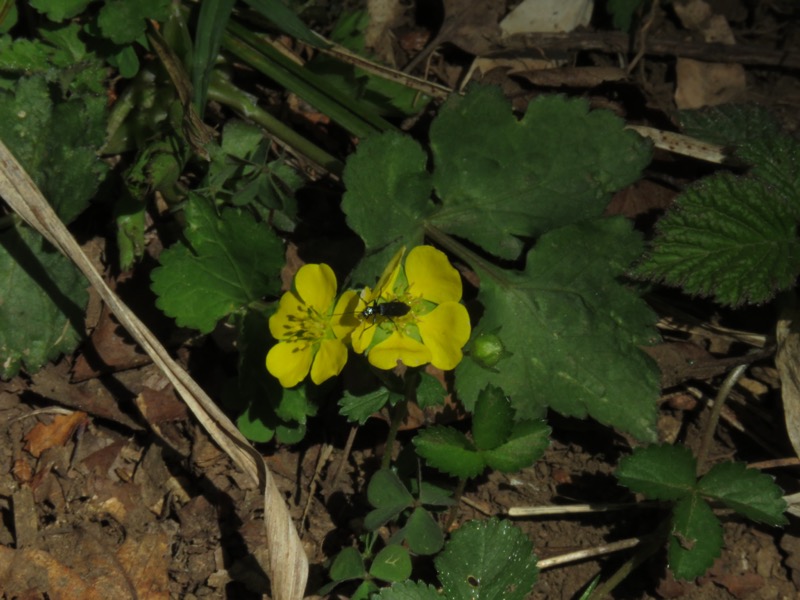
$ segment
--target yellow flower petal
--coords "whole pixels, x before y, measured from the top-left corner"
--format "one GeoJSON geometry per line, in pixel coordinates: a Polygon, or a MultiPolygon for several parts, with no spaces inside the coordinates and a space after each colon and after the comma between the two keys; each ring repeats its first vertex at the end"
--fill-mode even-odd
{"type": "Polygon", "coordinates": [[[300,383],[308,373],[311,366],[313,354],[313,347],[308,343],[280,342],[271,348],[266,357],[266,366],[268,371],[277,378],[283,387],[290,388],[300,383]]]}
{"type": "Polygon", "coordinates": [[[344,344],[339,340],[325,340],[322,341],[313,361],[311,369],[311,378],[314,383],[318,385],[330,378],[339,374],[345,366],[347,359],[347,350],[344,344]]]}
{"type": "Polygon", "coordinates": [[[394,332],[388,338],[371,349],[368,355],[368,362],[379,369],[388,370],[394,369],[397,365],[398,360],[408,367],[416,367],[426,364],[431,361],[431,351],[421,343],[407,336],[394,332]]]}
{"type": "Polygon", "coordinates": [[[393,256],[380,278],[375,288],[371,297],[363,297],[368,304],[373,300],[382,296],[393,289],[401,268],[401,260],[405,252],[405,245],[393,256]]]}
{"type": "Polygon", "coordinates": [[[441,304],[445,302],[456,302],[460,300],[462,295],[462,284],[460,276],[456,269],[451,265],[446,255],[434,247],[425,245],[416,247],[411,250],[405,262],[405,270],[410,293],[423,298],[436,304],[441,304]]]}
{"type": "Polygon", "coordinates": [[[324,264],[307,264],[300,268],[294,277],[294,287],[299,297],[308,305],[314,308],[321,314],[327,314],[333,303],[337,289],[337,284],[334,272],[328,265],[324,264]]]}
{"type": "Polygon", "coordinates": [[[302,300],[293,292],[290,291],[283,294],[280,299],[278,309],[269,319],[269,326],[270,332],[274,338],[278,340],[285,339],[290,336],[292,332],[296,332],[299,324],[306,315],[306,307],[302,300]]]}
{"type": "Polygon", "coordinates": [[[365,352],[372,342],[372,340],[377,329],[376,325],[368,321],[364,321],[352,332],[351,339],[352,346],[355,352],[360,354],[365,352]]]}
{"type": "Polygon", "coordinates": [[[358,296],[358,292],[352,290],[348,290],[343,293],[337,302],[333,312],[331,323],[335,336],[340,339],[344,339],[348,335],[357,327],[362,323],[358,317],[360,312],[359,307],[363,304],[358,296]]]}
{"type": "Polygon", "coordinates": [[[456,302],[447,302],[438,306],[430,313],[419,318],[417,324],[424,344],[431,352],[431,364],[435,367],[444,370],[454,369],[462,359],[463,355],[461,350],[468,340],[470,335],[471,329],[468,312],[464,306],[456,302]]]}

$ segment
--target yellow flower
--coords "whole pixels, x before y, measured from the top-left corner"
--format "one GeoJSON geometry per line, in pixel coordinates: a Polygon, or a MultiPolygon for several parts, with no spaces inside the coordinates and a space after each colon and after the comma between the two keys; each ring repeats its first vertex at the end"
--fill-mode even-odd
{"type": "MultiPolygon", "coordinates": [[[[411,368],[429,363],[442,370],[452,370],[462,359],[462,348],[469,338],[471,329],[468,313],[460,302],[462,291],[461,277],[449,262],[445,254],[431,246],[417,246],[410,251],[403,267],[402,260],[405,249],[401,249],[391,260],[374,290],[366,287],[356,301],[361,303],[361,322],[351,334],[352,348],[359,353],[366,353],[369,362],[375,367],[386,370],[393,369],[399,361],[411,368]]],[[[349,306],[356,306],[351,298],[349,306]]]]}
{"type": "Polygon", "coordinates": [[[347,347],[344,343],[355,325],[349,326],[332,316],[341,311],[355,296],[357,292],[347,292],[336,302],[337,281],[332,269],[327,264],[310,264],[302,266],[294,277],[293,290],[284,293],[279,302],[278,310],[269,320],[270,332],[278,342],[267,354],[266,365],[269,372],[278,379],[282,386],[288,388],[297,385],[310,373],[312,382],[319,384],[341,372],[347,360],[347,347]]]}

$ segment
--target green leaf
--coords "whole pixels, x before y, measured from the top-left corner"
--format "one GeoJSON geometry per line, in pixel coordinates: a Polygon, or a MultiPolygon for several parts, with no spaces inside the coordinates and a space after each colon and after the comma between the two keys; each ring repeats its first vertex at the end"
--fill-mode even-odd
{"type": "Polygon", "coordinates": [[[350,422],[358,422],[361,426],[367,421],[369,417],[379,411],[389,402],[393,395],[390,391],[385,388],[380,388],[361,396],[356,396],[346,391],[341,399],[339,400],[340,414],[346,417],[350,422]]]}
{"type": "Polygon", "coordinates": [[[315,47],[325,48],[329,45],[319,36],[309,29],[295,13],[279,0],[246,0],[246,3],[269,20],[282,31],[290,36],[307,43],[315,47]]]}
{"type": "Polygon", "coordinates": [[[176,318],[178,325],[194,328],[204,333],[209,333],[220,319],[265,295],[279,292],[279,271],[283,261],[283,247],[280,241],[268,227],[254,221],[248,214],[232,209],[223,210],[219,216],[207,200],[192,194],[186,208],[187,227],[185,234],[189,245],[175,244],[160,255],[161,266],[155,269],[151,276],[153,290],[158,296],[157,305],[169,316],[176,318]]]}
{"type": "Polygon", "coordinates": [[[85,10],[88,5],[90,4],[91,0],[29,0],[29,5],[41,13],[46,14],[47,18],[53,21],[58,22],[73,18],[85,10]]]}
{"type": "Polygon", "coordinates": [[[495,386],[486,386],[479,394],[474,408],[472,422],[472,432],[474,443],[479,450],[492,450],[506,442],[514,424],[514,410],[509,399],[505,395],[502,389],[495,386]]]}
{"type": "Polygon", "coordinates": [[[621,459],[616,474],[620,483],[635,492],[643,494],[652,499],[667,500],[675,500],[683,498],[692,493],[696,483],[696,462],[690,450],[680,446],[659,445],[636,449],[630,456],[621,459]]]}
{"type": "Polygon", "coordinates": [[[367,493],[368,500],[372,506],[377,507],[400,505],[404,508],[411,506],[413,502],[413,498],[405,486],[396,473],[389,469],[380,469],[371,477],[367,493]]]}
{"type": "Polygon", "coordinates": [[[411,561],[408,551],[403,547],[395,545],[388,545],[381,550],[375,557],[369,569],[369,574],[374,577],[383,581],[388,581],[393,582],[405,580],[411,575],[412,568],[411,561]]]}
{"type": "Polygon", "coordinates": [[[656,316],[634,291],[623,285],[618,279],[641,251],[641,240],[625,219],[615,218],[589,221],[557,230],[543,236],[529,253],[525,270],[519,273],[492,267],[477,267],[476,271],[481,279],[479,299],[486,309],[473,335],[502,329],[504,342],[510,355],[496,365],[494,371],[486,369],[470,358],[463,360],[455,371],[456,390],[468,411],[473,408],[477,391],[489,384],[500,385],[510,397],[518,419],[540,419],[548,405],[561,414],[578,417],[590,416],[605,424],[616,427],[643,440],[655,440],[656,403],[660,388],[658,367],[640,348],[659,339],[655,326],[656,316]]]}
{"type": "Polygon", "coordinates": [[[489,467],[507,473],[516,471],[532,465],[537,459],[541,457],[549,444],[550,427],[543,421],[520,421],[515,423],[506,441],[495,449],[482,451],[483,458],[489,467]]]}
{"type": "Polygon", "coordinates": [[[747,303],[762,303],[772,298],[777,291],[792,287],[800,271],[800,242],[796,233],[797,199],[780,194],[771,184],[754,178],[739,177],[726,173],[706,178],[688,189],[676,199],[673,207],[659,222],[651,253],[634,271],[637,276],[679,287],[690,294],[713,297],[717,302],[735,307],[747,303]]]}
{"type": "Polygon", "coordinates": [[[788,508],[782,492],[771,477],[755,469],[749,469],[742,463],[727,462],[716,465],[698,482],[698,492],[721,501],[737,512],[755,521],[772,525],[784,525],[788,523],[784,513],[788,508]]]}
{"type": "Polygon", "coordinates": [[[170,0],[107,0],[99,12],[97,22],[103,36],[109,39],[116,44],[121,45],[129,44],[135,41],[145,33],[147,19],[162,21],[167,19],[169,12],[170,0]]]}
{"type": "Polygon", "coordinates": [[[431,466],[450,475],[461,478],[468,478],[478,476],[485,468],[484,460],[464,434],[450,427],[434,426],[425,429],[419,432],[413,441],[417,452],[431,466]]]}
{"type": "Polygon", "coordinates": [[[212,69],[215,65],[225,27],[230,16],[235,0],[205,0],[200,6],[194,40],[191,69],[192,74],[193,102],[198,115],[202,118],[205,109],[207,93],[212,69]]]}
{"type": "Polygon", "coordinates": [[[35,373],[47,362],[75,350],[84,330],[84,309],[88,300],[86,280],[71,262],[44,242],[43,238],[25,226],[9,227],[0,233],[0,287],[3,291],[0,303],[0,377],[7,379],[17,375],[23,365],[28,373],[35,373]]]}
{"type": "Polygon", "coordinates": [[[668,551],[668,565],[676,578],[688,580],[701,576],[712,565],[714,560],[720,555],[723,541],[721,525],[711,509],[698,495],[693,494],[678,501],[673,512],[673,529],[670,537],[668,551]]]}
{"type": "Polygon", "coordinates": [[[420,374],[420,383],[417,389],[416,404],[423,410],[430,407],[444,406],[447,390],[437,378],[423,371],[420,374]]]}
{"type": "Polygon", "coordinates": [[[393,584],[391,587],[382,589],[374,598],[382,600],[441,600],[441,596],[433,586],[420,582],[416,582],[407,581],[393,584]]]}
{"type": "Polygon", "coordinates": [[[410,550],[419,555],[433,555],[440,551],[444,543],[444,535],[441,528],[428,511],[421,507],[417,507],[410,516],[404,528],[405,539],[407,540],[410,550]]]}
{"type": "Polygon", "coordinates": [[[520,530],[509,522],[493,519],[484,522],[470,521],[455,532],[443,553],[436,558],[435,562],[444,593],[448,600],[480,600],[500,597],[505,600],[522,600],[527,597],[538,576],[537,561],[532,551],[532,544],[520,530]]]}
{"type": "Polygon", "coordinates": [[[501,258],[516,259],[523,246],[519,236],[534,237],[552,229],[601,215],[613,192],[635,181],[650,160],[649,143],[635,133],[624,129],[625,123],[607,110],[590,111],[588,102],[555,96],[540,96],[530,103],[523,118],[517,121],[498,87],[476,87],[464,96],[452,95],[432,124],[430,134],[435,167],[434,176],[436,190],[443,206],[430,220],[430,224],[446,232],[466,238],[501,258]]]}
{"type": "Polygon", "coordinates": [[[366,576],[366,571],[362,557],[358,550],[352,547],[346,547],[336,557],[333,562],[330,569],[330,577],[337,582],[362,578],[366,576]]]}
{"type": "Polygon", "coordinates": [[[432,187],[431,179],[425,168],[428,158],[423,149],[410,137],[394,132],[371,136],[362,142],[348,160],[342,177],[347,189],[342,200],[342,209],[346,213],[348,225],[362,237],[368,250],[378,249],[391,244],[392,252],[402,245],[412,246],[423,242],[422,220],[432,213],[435,208],[430,198],[432,187]]]}
{"type": "Polygon", "coordinates": [[[0,137],[31,176],[63,221],[69,224],[88,206],[109,168],[99,158],[96,152],[103,142],[106,116],[105,99],[85,95],[52,103],[48,84],[43,76],[19,79],[12,91],[0,91],[0,137]]]}

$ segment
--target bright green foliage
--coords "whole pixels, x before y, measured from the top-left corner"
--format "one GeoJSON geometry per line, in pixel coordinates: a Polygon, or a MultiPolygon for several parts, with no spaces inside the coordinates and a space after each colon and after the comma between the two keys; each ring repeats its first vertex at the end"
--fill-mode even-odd
{"type": "Polygon", "coordinates": [[[348,547],[342,550],[335,558],[332,564],[329,572],[331,579],[338,582],[361,578],[366,575],[366,570],[363,558],[360,552],[356,548],[348,547]]]}
{"type": "Polygon", "coordinates": [[[617,474],[620,483],[650,498],[676,501],[673,510],[668,552],[670,568],[677,578],[690,579],[702,575],[721,551],[722,540],[721,524],[703,497],[721,501],[737,512],[759,522],[775,525],[787,524],[784,514],[787,507],[781,491],[771,478],[740,463],[722,463],[717,465],[698,481],[696,477],[696,461],[687,448],[667,446],[653,446],[635,450],[633,454],[620,461],[617,474]]]}
{"type": "Polygon", "coordinates": [[[374,597],[381,600],[441,600],[442,597],[433,586],[421,582],[417,582],[405,581],[407,582],[396,583],[390,587],[383,589],[374,597]]]}
{"type": "Polygon", "coordinates": [[[411,561],[408,551],[404,548],[398,545],[390,544],[380,550],[373,560],[368,573],[373,577],[384,581],[395,582],[404,580],[410,577],[412,569],[411,561]]]}
{"type": "Polygon", "coordinates": [[[266,225],[255,222],[250,215],[237,209],[224,209],[218,214],[210,202],[192,193],[185,210],[187,225],[185,234],[188,244],[178,243],[163,252],[160,258],[161,266],[152,272],[152,288],[158,296],[157,306],[168,315],[175,318],[179,326],[192,327],[204,333],[211,332],[218,320],[267,295],[279,292],[279,271],[283,262],[283,244],[266,225]]]}
{"type": "Polygon", "coordinates": [[[93,97],[82,90],[70,88],[54,93],[43,75],[18,79],[11,90],[0,91],[0,137],[37,184],[62,220],[69,223],[88,207],[89,201],[96,192],[107,171],[107,167],[95,153],[103,142],[106,111],[106,98],[93,97]],[[62,92],[83,92],[68,100],[54,99],[62,92]]]}
{"type": "Polygon", "coordinates": [[[658,224],[658,233],[649,257],[635,269],[638,276],[682,287],[687,293],[713,297],[718,302],[732,306],[769,301],[777,291],[792,287],[800,271],[800,242],[795,231],[800,212],[800,142],[780,130],[775,120],[765,110],[752,107],[730,106],[680,114],[689,134],[733,148],[737,159],[751,166],[745,177],[724,173],[712,176],[692,186],[676,199],[674,206],[658,224]]]}
{"type": "Polygon", "coordinates": [[[541,420],[515,420],[515,411],[501,389],[490,386],[481,392],[475,406],[472,425],[473,439],[450,427],[436,426],[421,431],[413,440],[418,454],[424,458],[429,465],[451,475],[461,478],[468,478],[478,476],[487,466],[505,472],[512,472],[531,465],[545,450],[549,442],[550,428],[541,420]]]}
{"type": "Polygon", "coordinates": [[[436,558],[435,562],[445,597],[454,600],[476,600],[494,598],[502,598],[506,600],[522,600],[527,597],[538,576],[537,560],[532,551],[532,544],[520,530],[507,521],[492,519],[488,521],[470,521],[454,533],[444,552],[436,558]]]}
{"type": "Polygon", "coordinates": [[[490,371],[468,356],[456,369],[456,388],[468,411],[474,406],[476,391],[491,383],[501,385],[511,398],[519,418],[539,418],[548,405],[560,413],[578,417],[591,416],[601,422],[628,432],[643,440],[655,440],[656,401],[659,389],[659,375],[655,363],[638,348],[658,340],[654,314],[634,291],[620,283],[619,278],[641,250],[641,240],[625,219],[594,220],[563,228],[543,236],[529,253],[525,270],[521,272],[476,269],[481,281],[479,299],[486,308],[475,333],[495,332],[510,353],[490,371]]]}
{"type": "Polygon", "coordinates": [[[420,375],[420,383],[417,389],[417,393],[416,404],[422,409],[444,405],[447,390],[437,378],[423,371],[420,375]]]}
{"type": "Polygon", "coordinates": [[[370,504],[376,508],[364,518],[364,527],[369,530],[375,530],[389,521],[396,518],[409,508],[414,508],[400,533],[392,540],[398,543],[404,539],[412,552],[421,555],[434,554],[440,550],[444,542],[444,536],[439,526],[427,510],[420,506],[422,499],[418,504],[398,476],[392,470],[382,469],[374,474],[370,480],[367,493],[370,504]]]}
{"type": "Polygon", "coordinates": [[[45,14],[51,21],[60,22],[66,19],[69,19],[79,14],[90,4],[91,0],[29,0],[30,6],[36,10],[45,14]]]}
{"type": "Polygon", "coordinates": [[[0,285],[3,291],[0,306],[0,377],[7,379],[16,375],[23,366],[31,374],[48,362],[62,353],[70,353],[77,347],[83,332],[85,306],[88,299],[86,281],[74,265],[58,252],[48,246],[41,237],[25,226],[6,228],[0,235],[0,285]]]}
{"type": "Polygon", "coordinates": [[[643,494],[650,498],[662,500],[676,500],[691,493],[696,483],[696,462],[691,452],[683,446],[656,445],[636,450],[633,454],[620,460],[616,476],[620,483],[635,492],[643,494]]]}
{"type": "Polygon", "coordinates": [[[770,525],[784,525],[788,523],[783,513],[786,509],[786,503],[779,488],[771,477],[755,469],[747,469],[743,463],[721,463],[714,466],[699,482],[698,489],[702,495],[721,501],[730,508],[752,520],[770,525]]]}
{"type": "MultiPolygon", "coordinates": [[[[390,582],[396,582],[406,580],[411,574],[412,568],[411,561],[408,551],[401,546],[394,544],[389,544],[378,552],[372,560],[368,572],[365,566],[365,556],[369,558],[370,549],[364,556],[356,549],[351,547],[343,549],[334,559],[329,572],[332,581],[319,590],[319,594],[324,596],[330,593],[339,583],[360,579],[364,580],[350,599],[362,598],[366,600],[371,593],[379,591],[372,579],[390,582]]],[[[375,538],[370,536],[367,541],[367,547],[370,548],[375,538]]]]}
{"type": "Polygon", "coordinates": [[[104,37],[119,45],[131,44],[145,34],[147,20],[163,21],[168,17],[170,0],[106,0],[105,4],[101,9],[98,16],[98,25],[104,37]]]}
{"type": "Polygon", "coordinates": [[[606,9],[613,17],[613,24],[615,28],[626,32],[630,31],[631,26],[633,22],[633,18],[637,11],[643,3],[643,0],[607,0],[606,9]]]}
{"type": "Polygon", "coordinates": [[[747,303],[759,303],[771,299],[777,290],[790,288],[800,273],[800,240],[797,236],[795,219],[797,198],[786,197],[762,180],[722,174],[701,181],[687,190],[676,199],[674,207],[658,222],[658,233],[651,255],[635,270],[638,276],[680,287],[688,293],[712,297],[720,303],[735,306],[747,303]]]}
{"type": "Polygon", "coordinates": [[[392,393],[387,389],[382,387],[378,389],[357,397],[346,391],[343,396],[339,401],[340,413],[352,422],[357,422],[362,425],[366,422],[369,417],[379,411],[388,403],[395,404],[398,400],[403,399],[401,395],[392,393]]]}
{"type": "Polygon", "coordinates": [[[720,554],[723,540],[721,524],[707,503],[696,495],[689,495],[679,500],[673,510],[672,529],[668,545],[668,565],[677,579],[693,579],[704,574],[720,554]]]}

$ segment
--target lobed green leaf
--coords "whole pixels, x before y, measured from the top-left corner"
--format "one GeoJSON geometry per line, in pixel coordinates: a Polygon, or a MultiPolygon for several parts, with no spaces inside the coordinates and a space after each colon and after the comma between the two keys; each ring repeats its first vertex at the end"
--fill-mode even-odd
{"type": "Polygon", "coordinates": [[[673,527],[668,546],[668,565],[676,578],[688,580],[703,575],[721,553],[723,539],[721,525],[711,509],[698,495],[692,494],[679,500],[673,510],[673,527]]]}
{"type": "Polygon", "coordinates": [[[788,506],[783,497],[783,493],[771,477],[754,469],[748,469],[743,463],[726,462],[714,466],[698,483],[698,492],[721,501],[737,512],[755,521],[772,525],[784,525],[789,523],[784,514],[788,506]]]}
{"type": "Polygon", "coordinates": [[[436,426],[421,430],[413,440],[417,453],[426,460],[429,465],[443,472],[459,478],[470,478],[478,475],[485,469],[485,462],[474,446],[464,434],[450,427],[436,426]]]}
{"type": "Polygon", "coordinates": [[[635,492],[641,493],[650,498],[662,500],[677,500],[685,497],[693,492],[696,482],[696,462],[690,450],[680,446],[658,445],[637,449],[630,455],[620,461],[616,474],[620,483],[635,492]]]}

